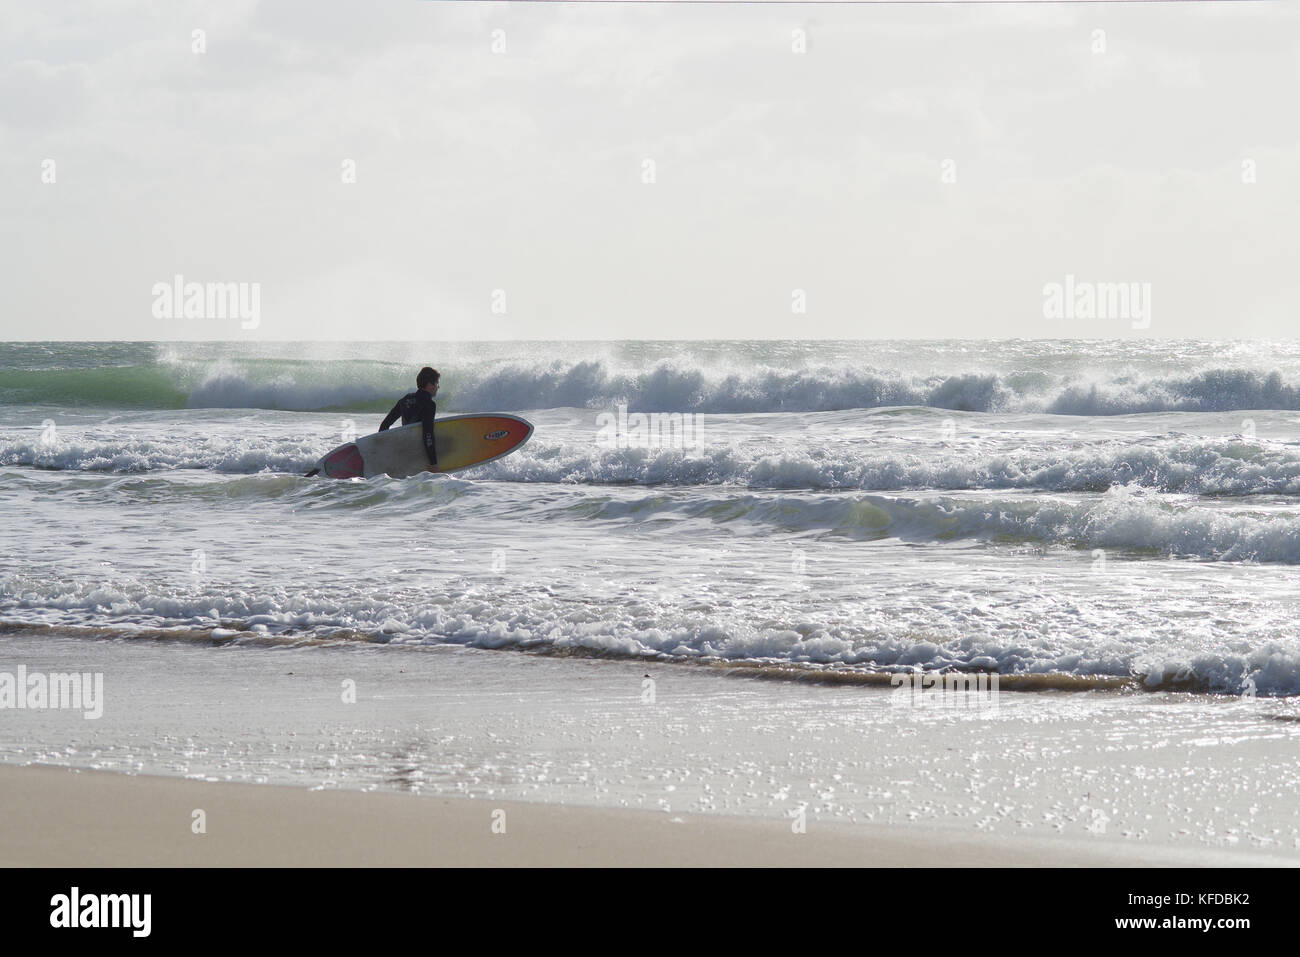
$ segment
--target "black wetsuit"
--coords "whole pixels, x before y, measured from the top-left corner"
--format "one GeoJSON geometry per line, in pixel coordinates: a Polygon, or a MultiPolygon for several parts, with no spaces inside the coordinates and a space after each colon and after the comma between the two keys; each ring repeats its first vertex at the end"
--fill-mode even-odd
{"type": "Polygon", "coordinates": [[[400,417],[404,426],[417,422],[423,423],[423,441],[430,464],[436,468],[437,463],[434,433],[434,419],[436,412],[436,405],[431,395],[423,389],[403,396],[398,401],[384,419],[379,427],[379,431],[385,431],[400,417]]]}

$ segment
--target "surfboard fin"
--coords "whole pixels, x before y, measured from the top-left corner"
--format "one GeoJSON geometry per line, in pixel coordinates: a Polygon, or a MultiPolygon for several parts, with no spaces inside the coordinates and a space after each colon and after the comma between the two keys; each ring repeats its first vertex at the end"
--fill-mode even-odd
{"type": "Polygon", "coordinates": [[[314,468],[305,474],[304,477],[314,477],[320,472],[320,468],[314,468]]]}

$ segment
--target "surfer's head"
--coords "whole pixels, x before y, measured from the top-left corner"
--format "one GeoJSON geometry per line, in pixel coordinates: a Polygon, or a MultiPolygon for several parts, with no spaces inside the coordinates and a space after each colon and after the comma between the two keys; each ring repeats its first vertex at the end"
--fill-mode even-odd
{"type": "Polygon", "coordinates": [[[436,370],[430,367],[424,367],[419,372],[417,376],[417,389],[422,390],[429,391],[431,394],[437,390],[440,377],[440,373],[436,370]]]}

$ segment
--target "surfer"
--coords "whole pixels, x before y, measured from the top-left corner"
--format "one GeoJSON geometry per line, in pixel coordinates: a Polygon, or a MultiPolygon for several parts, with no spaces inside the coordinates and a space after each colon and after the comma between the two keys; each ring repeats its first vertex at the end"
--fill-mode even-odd
{"type": "Polygon", "coordinates": [[[420,421],[423,425],[423,442],[430,465],[429,471],[438,471],[434,434],[434,419],[436,412],[436,405],[433,399],[439,388],[440,372],[430,367],[423,367],[417,375],[417,390],[400,398],[378,427],[380,432],[386,431],[400,417],[404,426],[420,421]]]}

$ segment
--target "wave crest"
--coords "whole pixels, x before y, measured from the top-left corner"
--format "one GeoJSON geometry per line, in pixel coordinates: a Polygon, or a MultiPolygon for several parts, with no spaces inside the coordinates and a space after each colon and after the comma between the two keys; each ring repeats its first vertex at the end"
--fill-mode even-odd
{"type": "MultiPolygon", "coordinates": [[[[559,408],[607,409],[625,403],[632,412],[691,412],[724,414],[821,412],[886,407],[925,407],[964,412],[1036,412],[1088,416],[1167,412],[1219,412],[1251,409],[1300,410],[1300,387],[1287,382],[1281,372],[1234,368],[1207,369],[1187,374],[1053,372],[1037,369],[998,373],[980,370],[925,374],[845,364],[790,368],[754,363],[728,369],[677,359],[661,359],[642,367],[616,366],[603,359],[553,359],[536,363],[468,361],[445,369],[440,405],[445,411],[532,410],[559,408]]],[[[3,404],[138,408],[264,408],[302,411],[353,410],[382,411],[411,387],[409,368],[386,362],[225,359],[204,363],[172,361],[90,369],[0,370],[0,400],[3,404]]]]}

